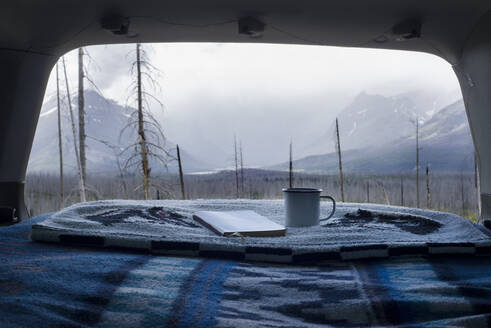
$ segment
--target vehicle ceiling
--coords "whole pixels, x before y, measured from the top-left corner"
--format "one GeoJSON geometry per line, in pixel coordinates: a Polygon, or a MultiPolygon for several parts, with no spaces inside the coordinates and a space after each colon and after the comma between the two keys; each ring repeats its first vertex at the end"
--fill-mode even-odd
{"type": "Polygon", "coordinates": [[[129,0],[46,0],[3,0],[0,6],[0,48],[59,56],[70,50],[84,45],[143,42],[247,42],[326,45],[414,50],[428,52],[441,56],[452,63],[457,63],[466,39],[479,20],[491,10],[491,0],[328,0],[181,0],[177,1],[129,0]],[[392,34],[393,26],[407,20],[421,21],[421,37],[404,41],[396,41],[392,34]],[[237,19],[248,16],[255,17],[266,24],[263,36],[258,39],[238,34],[237,19]],[[101,21],[108,17],[127,17],[130,22],[130,33],[133,37],[115,35],[101,28],[101,21]]]}

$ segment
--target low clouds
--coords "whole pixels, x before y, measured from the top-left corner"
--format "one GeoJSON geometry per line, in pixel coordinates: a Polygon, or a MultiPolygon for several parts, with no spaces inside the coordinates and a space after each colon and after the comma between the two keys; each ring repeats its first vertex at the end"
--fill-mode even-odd
{"type": "MultiPolygon", "coordinates": [[[[455,94],[458,89],[457,81],[449,64],[434,55],[396,51],[332,47],[255,44],[153,44],[149,53],[152,63],[162,72],[160,80],[162,94],[157,96],[164,102],[165,111],[155,108],[171,141],[179,143],[190,152],[209,161],[230,164],[233,133],[242,138],[247,165],[260,165],[283,160],[287,152],[288,143],[291,137],[298,147],[308,144],[325,132],[338,112],[351,101],[353,97],[361,91],[391,95],[422,89],[441,94],[455,94]]],[[[131,79],[129,74],[132,58],[127,55],[134,50],[134,45],[115,45],[111,46],[94,46],[86,48],[95,62],[89,66],[90,74],[105,96],[125,104],[131,79]]],[[[75,91],[77,82],[76,52],[71,52],[66,56],[71,82],[75,91]]],[[[54,74],[52,74],[47,93],[54,91],[54,74]]]]}

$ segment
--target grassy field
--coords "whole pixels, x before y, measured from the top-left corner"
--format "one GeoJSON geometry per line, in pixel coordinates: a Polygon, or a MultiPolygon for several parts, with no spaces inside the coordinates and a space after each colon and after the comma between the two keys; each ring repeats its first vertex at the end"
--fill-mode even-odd
{"type": "MultiPolygon", "coordinates": [[[[344,178],[345,202],[366,202],[417,207],[415,173],[407,174],[374,175],[346,174],[344,178]]],[[[420,176],[420,198],[419,207],[450,212],[475,220],[477,209],[477,190],[475,186],[473,173],[438,173],[430,176],[430,198],[428,204],[426,181],[424,174],[420,176]]],[[[54,174],[28,174],[26,185],[26,201],[32,215],[37,215],[58,210],[79,201],[76,176],[65,176],[64,181],[65,196],[62,203],[60,195],[59,177],[54,174]]],[[[239,174],[239,198],[258,199],[282,199],[282,188],[289,186],[288,172],[270,171],[249,169],[244,170],[243,179],[239,174]]],[[[186,199],[208,198],[237,198],[237,189],[234,171],[222,171],[214,174],[205,174],[185,175],[186,199]]],[[[90,200],[105,199],[143,199],[143,193],[140,187],[141,176],[128,176],[122,177],[107,175],[90,175],[88,179],[90,200]]],[[[337,199],[341,200],[338,175],[323,175],[295,173],[294,180],[294,187],[313,187],[320,188],[337,199]]],[[[181,194],[179,181],[177,175],[168,174],[153,177],[152,199],[181,199],[181,194]]]]}

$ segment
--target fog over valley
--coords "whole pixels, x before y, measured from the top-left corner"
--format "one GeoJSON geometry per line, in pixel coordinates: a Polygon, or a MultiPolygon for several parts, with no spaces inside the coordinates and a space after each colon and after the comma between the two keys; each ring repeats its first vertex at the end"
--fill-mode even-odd
{"type": "MultiPolygon", "coordinates": [[[[404,145],[404,140],[414,137],[414,122],[417,117],[422,125],[438,118],[435,114],[454,103],[454,120],[467,124],[457,81],[450,65],[438,57],[426,54],[395,51],[327,47],[255,44],[154,44],[142,46],[149,55],[149,60],[161,73],[154,76],[162,88],[155,90],[146,86],[163,104],[163,109],[155,102],[148,102],[152,112],[162,126],[170,148],[178,143],[184,152],[184,166],[187,172],[232,167],[234,163],[233,143],[235,135],[242,145],[245,167],[281,167],[288,158],[289,142],[293,142],[294,158],[300,160],[308,156],[334,153],[334,119],[339,117],[341,142],[344,150],[367,152],[373,147],[389,148],[394,145],[404,145]]],[[[106,138],[114,144],[122,142],[119,133],[125,121],[125,106],[135,107],[129,87],[132,80],[130,72],[134,54],[134,45],[87,47],[86,71],[88,75],[86,104],[87,136],[106,138]]],[[[30,171],[57,170],[57,162],[52,160],[57,153],[55,103],[56,78],[53,70],[48,86],[29,167],[30,171]]],[[[88,170],[110,168],[114,152],[92,140],[88,140],[88,170]]],[[[76,96],[78,71],[76,51],[66,55],[68,73],[74,100],[76,96]]],[[[470,139],[466,129],[463,138],[458,134],[447,136],[446,143],[461,140],[466,150],[470,139]]],[[[69,155],[70,135],[68,121],[65,114],[64,143],[69,155]]]]}

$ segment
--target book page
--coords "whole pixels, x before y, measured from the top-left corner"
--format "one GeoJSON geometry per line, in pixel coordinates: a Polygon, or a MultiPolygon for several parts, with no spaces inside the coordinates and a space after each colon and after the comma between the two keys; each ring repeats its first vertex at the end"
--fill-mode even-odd
{"type": "Polygon", "coordinates": [[[283,231],[284,231],[285,227],[272,221],[265,217],[253,211],[247,210],[243,211],[225,211],[221,212],[215,211],[202,211],[194,213],[193,218],[197,219],[217,232],[221,234],[228,234],[236,232],[240,233],[251,232],[283,231]]]}

